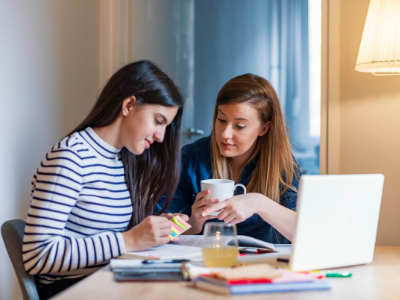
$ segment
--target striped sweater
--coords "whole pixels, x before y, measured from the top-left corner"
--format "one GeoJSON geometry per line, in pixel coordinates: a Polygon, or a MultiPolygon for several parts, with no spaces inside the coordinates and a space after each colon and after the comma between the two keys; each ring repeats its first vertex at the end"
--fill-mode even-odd
{"type": "Polygon", "coordinates": [[[25,268],[29,274],[39,274],[40,282],[44,284],[52,283],[55,279],[80,277],[90,274],[109,262],[111,258],[121,255],[126,252],[124,241],[121,232],[126,230],[132,214],[132,207],[129,192],[125,183],[124,169],[119,156],[120,149],[116,149],[102,140],[90,127],[85,130],[72,134],[59,142],[48,152],[34,175],[32,185],[32,199],[27,218],[23,244],[23,259],[25,268]]]}

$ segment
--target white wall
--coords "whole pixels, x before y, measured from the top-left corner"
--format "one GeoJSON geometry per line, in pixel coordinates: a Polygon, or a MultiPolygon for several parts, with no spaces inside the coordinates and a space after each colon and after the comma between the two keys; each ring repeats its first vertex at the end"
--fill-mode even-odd
{"type": "MultiPolygon", "coordinates": [[[[30,199],[30,183],[35,170],[50,147],[81,121],[89,111],[99,91],[99,0],[66,0],[62,1],[42,0],[29,1],[19,0],[0,0],[0,139],[1,143],[0,152],[1,167],[0,178],[0,224],[7,220],[17,218],[25,219],[30,199]]],[[[0,241],[0,299],[22,299],[17,281],[3,243],[0,241]]]]}
{"type": "Polygon", "coordinates": [[[174,81],[179,86],[186,101],[183,115],[181,128],[183,144],[191,142],[187,137],[187,132],[189,127],[193,126],[194,102],[193,96],[194,84],[194,14],[195,4],[194,0],[132,0],[130,59],[133,61],[148,59],[154,62],[164,70],[174,81]]]}
{"type": "Polygon", "coordinates": [[[339,173],[346,174],[381,173],[385,175],[385,179],[376,244],[384,246],[400,246],[400,198],[398,190],[400,175],[400,120],[399,116],[400,110],[400,76],[377,76],[367,73],[355,72],[355,66],[370,0],[356,0],[350,1],[340,0],[340,30],[339,34],[340,42],[340,70],[339,74],[340,92],[339,152],[339,173]]]}
{"type": "MultiPolygon", "coordinates": [[[[151,59],[159,65],[181,86],[187,102],[184,120],[185,129],[191,124],[193,109],[193,52],[194,0],[170,0],[166,1],[146,0],[121,0],[117,2],[92,0],[36,0],[32,1],[16,0],[0,0],[0,142],[1,171],[0,176],[0,224],[7,220],[17,218],[25,219],[30,202],[30,183],[35,170],[46,153],[53,144],[70,131],[87,115],[97,96],[104,81],[100,77],[101,62],[110,63],[110,58],[105,48],[114,49],[112,40],[108,37],[107,26],[112,26],[113,22],[122,22],[124,6],[131,15],[131,35],[124,43],[130,42],[128,60],[133,61],[141,59],[151,59]],[[108,10],[119,7],[119,15],[116,20],[107,19],[108,10]]],[[[20,299],[21,295],[17,281],[3,243],[0,241],[0,299],[20,299]]],[[[110,10],[111,18],[116,16],[110,10]]]]}

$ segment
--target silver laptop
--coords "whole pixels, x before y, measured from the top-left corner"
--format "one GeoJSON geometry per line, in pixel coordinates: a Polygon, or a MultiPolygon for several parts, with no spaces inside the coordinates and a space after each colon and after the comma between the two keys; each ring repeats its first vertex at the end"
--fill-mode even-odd
{"type": "Polygon", "coordinates": [[[292,251],[290,257],[289,265],[292,270],[314,270],[363,264],[372,262],[373,258],[384,179],[383,174],[372,174],[370,175],[330,175],[302,176],[299,185],[297,208],[297,223],[292,242],[292,251]]]}

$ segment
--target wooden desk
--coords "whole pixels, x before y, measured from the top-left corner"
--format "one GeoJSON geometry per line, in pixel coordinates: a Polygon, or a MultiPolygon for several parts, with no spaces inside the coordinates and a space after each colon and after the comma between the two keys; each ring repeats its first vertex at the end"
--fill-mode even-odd
{"type": "Polygon", "coordinates": [[[353,272],[353,278],[333,278],[327,279],[332,282],[332,289],[328,291],[295,292],[266,294],[267,293],[238,296],[225,296],[211,293],[190,287],[188,283],[136,283],[130,282],[122,283],[118,283],[113,280],[113,275],[108,266],[100,270],[63,292],[53,298],[57,300],[68,300],[72,299],[77,300],[81,299],[88,300],[92,299],[97,300],[115,299],[119,300],[132,299],[138,300],[155,299],[167,299],[176,300],[183,299],[187,300],[230,299],[240,300],[245,299],[261,299],[265,300],[272,299],[305,299],[309,300],[318,299],[336,299],[340,300],[349,299],[400,299],[400,247],[379,246],[375,248],[374,260],[372,264],[338,269],[337,270],[353,272]]]}

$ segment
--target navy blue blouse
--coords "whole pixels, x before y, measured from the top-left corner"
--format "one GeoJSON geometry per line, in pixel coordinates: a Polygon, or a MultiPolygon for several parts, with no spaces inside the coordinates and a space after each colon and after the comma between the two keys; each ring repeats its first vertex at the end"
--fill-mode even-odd
{"type": "MultiPolygon", "coordinates": [[[[167,211],[173,213],[180,212],[189,216],[191,215],[191,207],[193,204],[196,196],[201,190],[201,181],[212,178],[213,173],[212,169],[211,150],[211,136],[197,140],[197,141],[191,144],[187,145],[182,148],[182,166],[181,175],[178,187],[173,199],[167,211]]],[[[281,235],[270,225],[261,218],[257,213],[243,222],[237,224],[237,230],[239,235],[247,235],[268,242],[277,244],[282,243],[289,243],[289,241],[281,235]]],[[[297,194],[294,190],[289,189],[280,197],[280,204],[292,210],[296,210],[297,194]]],[[[257,162],[257,158],[247,164],[243,171],[240,179],[240,183],[247,186],[257,162]]],[[[165,204],[166,199],[164,195],[155,206],[155,213],[159,212],[165,204]]],[[[293,186],[298,190],[299,179],[295,176],[292,182],[293,186]]],[[[238,187],[236,194],[243,193],[242,189],[238,187]]],[[[218,222],[218,219],[213,219],[206,222],[218,222]]]]}

